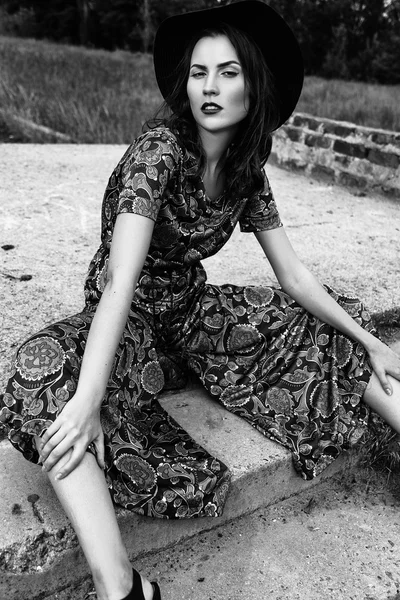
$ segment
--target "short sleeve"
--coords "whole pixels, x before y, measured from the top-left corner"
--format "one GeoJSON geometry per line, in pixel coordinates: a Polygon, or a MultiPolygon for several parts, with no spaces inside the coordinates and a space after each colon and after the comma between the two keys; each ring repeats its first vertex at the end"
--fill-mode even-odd
{"type": "Polygon", "coordinates": [[[174,136],[168,129],[156,129],[148,132],[139,137],[128,149],[122,160],[120,173],[121,181],[121,190],[119,194],[117,206],[117,214],[124,213],[133,213],[145,216],[155,221],[162,202],[163,196],[168,184],[176,172],[180,157],[180,148],[174,136]]]}
{"type": "Polygon", "coordinates": [[[255,232],[274,229],[283,226],[279,214],[267,176],[264,171],[264,187],[262,191],[247,202],[240,219],[240,228],[242,232],[255,232]]]}

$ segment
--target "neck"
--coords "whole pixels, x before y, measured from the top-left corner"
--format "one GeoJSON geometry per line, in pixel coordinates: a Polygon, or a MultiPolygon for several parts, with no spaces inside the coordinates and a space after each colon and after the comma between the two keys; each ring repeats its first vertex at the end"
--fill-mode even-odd
{"type": "Polygon", "coordinates": [[[210,132],[200,128],[199,133],[203,148],[205,153],[207,164],[206,168],[213,171],[218,167],[222,168],[220,162],[226,151],[233,140],[236,132],[231,130],[227,131],[220,131],[216,133],[210,132]]]}

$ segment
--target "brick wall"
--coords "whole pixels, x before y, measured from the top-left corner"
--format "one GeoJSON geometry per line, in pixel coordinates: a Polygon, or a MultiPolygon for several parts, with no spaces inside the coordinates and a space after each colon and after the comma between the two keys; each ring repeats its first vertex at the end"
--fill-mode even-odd
{"type": "Polygon", "coordinates": [[[350,123],[321,118],[299,113],[295,113],[286,124],[274,134],[273,150],[270,159],[273,163],[303,171],[315,177],[364,190],[373,190],[400,199],[400,133],[358,126],[350,123]]]}

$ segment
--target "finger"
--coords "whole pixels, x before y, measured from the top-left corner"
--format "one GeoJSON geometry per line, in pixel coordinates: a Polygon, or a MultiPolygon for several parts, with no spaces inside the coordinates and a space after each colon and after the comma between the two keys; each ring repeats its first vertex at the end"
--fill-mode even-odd
{"type": "Polygon", "coordinates": [[[96,451],[96,459],[99,466],[103,471],[105,468],[105,454],[104,437],[102,433],[93,443],[95,447],[96,451]]]}
{"type": "MultiPolygon", "coordinates": [[[[42,441],[42,447],[46,444],[53,435],[60,429],[61,425],[61,423],[59,423],[58,418],[49,426],[41,437],[42,441]]],[[[39,450],[40,452],[40,447],[39,450]]]]}
{"type": "Polygon", "coordinates": [[[43,464],[57,445],[60,444],[65,437],[65,433],[60,429],[43,445],[43,442],[40,446],[41,450],[39,450],[41,461],[43,464]]]}
{"type": "Polygon", "coordinates": [[[61,480],[68,476],[80,463],[85,455],[86,449],[84,446],[79,445],[74,447],[72,451],[71,455],[69,459],[60,469],[57,473],[55,477],[56,480],[61,480]]]}
{"type": "Polygon", "coordinates": [[[65,455],[73,446],[73,441],[68,437],[64,437],[53,449],[46,459],[43,463],[42,470],[47,472],[51,470],[65,455]]]}
{"type": "Polygon", "coordinates": [[[392,393],[392,387],[388,379],[385,371],[381,370],[376,370],[375,372],[378,379],[383,389],[387,395],[391,395],[392,393]]]}

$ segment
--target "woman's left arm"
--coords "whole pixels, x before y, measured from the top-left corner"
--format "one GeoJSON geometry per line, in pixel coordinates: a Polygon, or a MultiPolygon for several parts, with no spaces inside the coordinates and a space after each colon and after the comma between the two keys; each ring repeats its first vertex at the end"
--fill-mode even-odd
{"type": "Polygon", "coordinates": [[[386,393],[391,394],[392,388],[387,376],[388,374],[400,380],[400,359],[391,349],[357,323],[328,293],[315,277],[299,259],[290,242],[283,227],[259,232],[255,235],[272,267],[282,289],[309,312],[362,344],[368,352],[373,369],[386,393]]]}

